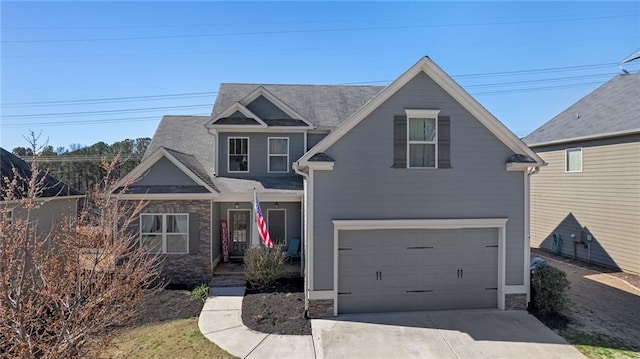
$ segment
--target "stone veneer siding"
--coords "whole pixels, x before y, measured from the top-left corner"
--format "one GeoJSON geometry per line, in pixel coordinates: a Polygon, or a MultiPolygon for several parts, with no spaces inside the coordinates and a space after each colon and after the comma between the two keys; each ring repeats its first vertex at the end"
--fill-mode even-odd
{"type": "Polygon", "coordinates": [[[333,300],[310,300],[307,315],[309,318],[314,319],[333,317],[334,315],[334,304],[333,300]]]}
{"type": "Polygon", "coordinates": [[[193,286],[209,283],[212,274],[211,261],[211,202],[206,200],[173,200],[169,201],[163,200],[150,200],[142,213],[157,213],[161,214],[178,213],[196,213],[200,216],[198,217],[199,237],[198,252],[194,254],[167,254],[161,255],[163,259],[162,274],[164,278],[172,284],[180,284],[189,286],[193,286]]]}
{"type": "Polygon", "coordinates": [[[527,294],[505,294],[505,310],[527,310],[527,294]]]}

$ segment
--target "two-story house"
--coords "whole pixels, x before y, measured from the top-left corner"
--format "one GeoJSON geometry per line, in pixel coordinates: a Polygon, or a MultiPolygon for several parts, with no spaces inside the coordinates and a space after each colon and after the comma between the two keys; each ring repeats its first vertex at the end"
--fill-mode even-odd
{"type": "Polygon", "coordinates": [[[118,194],[122,200],[141,199],[149,201],[139,226],[141,244],[166,257],[165,272],[178,282],[205,283],[224,250],[221,241],[228,234],[230,255],[240,257],[248,246],[259,245],[252,204],[254,189],[257,193],[273,239],[279,243],[294,238],[302,238],[302,273],[305,277],[305,306],[310,317],[332,316],[339,313],[474,308],[524,309],[527,305],[529,285],[529,176],[544,162],[464,90],[429,58],[425,56],[388,86],[348,86],[221,84],[211,116],[167,116],[162,119],[142,163],[120,182],[131,184],[118,194]]]}

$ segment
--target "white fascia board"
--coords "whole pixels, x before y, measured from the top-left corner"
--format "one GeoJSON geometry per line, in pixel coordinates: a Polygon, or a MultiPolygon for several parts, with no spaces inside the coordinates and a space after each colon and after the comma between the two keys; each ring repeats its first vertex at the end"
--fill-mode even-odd
{"type": "Polygon", "coordinates": [[[267,124],[265,122],[239,102],[235,102],[232,106],[218,115],[214,117],[209,121],[210,125],[209,126],[217,128],[228,126],[243,126],[241,125],[216,125],[215,122],[220,119],[227,117],[231,115],[237,111],[240,112],[248,118],[252,118],[256,120],[260,125],[244,125],[246,126],[263,127],[267,127],[267,124]]]}
{"type": "MultiPolygon", "coordinates": [[[[86,197],[86,195],[74,195],[70,196],[58,195],[59,196],[47,197],[39,197],[34,199],[34,202],[40,203],[51,202],[49,201],[60,200],[67,200],[78,199],[86,197]]],[[[14,199],[10,200],[1,200],[0,205],[9,205],[20,204],[25,200],[21,199],[14,199]]]]}
{"type": "Polygon", "coordinates": [[[332,160],[331,162],[321,161],[308,161],[306,165],[309,168],[313,170],[333,170],[334,164],[335,164],[332,160]]]}
{"type": "Polygon", "coordinates": [[[307,127],[295,126],[276,126],[266,127],[255,125],[216,125],[215,128],[218,133],[230,132],[247,133],[305,133],[308,129],[307,127]]]}
{"type": "Polygon", "coordinates": [[[240,103],[246,106],[259,97],[262,96],[264,97],[285,113],[292,118],[301,120],[306,123],[308,128],[314,128],[315,126],[301,114],[292,108],[272,93],[262,86],[260,86],[257,88],[240,101],[240,103]]]}
{"type": "Polygon", "coordinates": [[[196,193],[192,194],[184,193],[165,193],[159,194],[147,193],[141,194],[119,194],[115,195],[116,199],[121,200],[210,200],[217,197],[212,193],[196,193]]]}
{"type": "Polygon", "coordinates": [[[481,105],[428,57],[424,57],[415,64],[352,115],[341,125],[307,152],[299,161],[301,166],[306,166],[309,158],[318,153],[326,151],[329,147],[365,118],[417,75],[422,71],[433,80],[493,133],[508,147],[517,154],[525,154],[536,161],[540,166],[544,163],[542,159],[481,105]]]}
{"type": "Polygon", "coordinates": [[[509,162],[511,163],[506,163],[506,170],[509,171],[526,171],[530,168],[533,167],[537,167],[542,166],[536,163],[521,163],[509,162]]]}
{"type": "Polygon", "coordinates": [[[472,228],[492,228],[505,226],[509,218],[482,218],[478,219],[414,219],[368,220],[333,220],[334,227],[338,230],[395,229],[449,229],[472,228]]]}
{"type": "MultiPolygon", "coordinates": [[[[258,197],[261,202],[300,202],[302,199],[303,193],[301,190],[300,193],[270,193],[258,192],[258,197]]],[[[225,193],[221,194],[214,199],[215,202],[253,202],[253,192],[248,193],[225,193]]]]}
{"type": "Polygon", "coordinates": [[[567,143],[599,139],[629,135],[640,133],[640,129],[631,129],[633,130],[628,130],[612,132],[605,133],[593,135],[583,136],[568,138],[557,140],[535,143],[529,144],[531,148],[537,147],[567,143]]]}

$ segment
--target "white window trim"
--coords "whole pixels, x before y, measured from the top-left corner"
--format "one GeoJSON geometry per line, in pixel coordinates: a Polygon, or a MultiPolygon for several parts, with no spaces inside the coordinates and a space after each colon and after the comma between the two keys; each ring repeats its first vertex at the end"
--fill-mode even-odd
{"type": "Polygon", "coordinates": [[[289,160],[290,144],[289,137],[268,137],[267,140],[267,163],[268,173],[288,173],[290,165],[289,164],[289,160]],[[287,148],[286,155],[280,154],[271,154],[270,149],[270,140],[272,140],[273,139],[286,140],[287,146],[287,148]],[[272,156],[275,157],[286,157],[286,163],[287,165],[285,166],[286,170],[284,171],[272,171],[270,167],[270,159],[272,156]]]}
{"type": "Polygon", "coordinates": [[[406,167],[412,169],[438,169],[438,115],[441,110],[427,109],[405,109],[406,118],[406,137],[407,141],[406,150],[406,167]],[[431,118],[435,119],[435,137],[433,141],[410,141],[410,122],[411,118],[431,118]],[[430,144],[434,145],[435,160],[433,167],[413,167],[410,165],[411,161],[410,154],[410,144],[430,144]]]}
{"type": "Polygon", "coordinates": [[[190,230],[189,225],[189,213],[141,213],[139,217],[140,239],[140,245],[143,246],[142,239],[142,235],[158,235],[158,233],[142,233],[142,216],[149,215],[153,216],[157,215],[162,216],[162,232],[160,233],[162,236],[162,247],[161,251],[153,254],[164,254],[168,255],[179,254],[189,254],[189,244],[190,238],[189,234],[190,230]],[[177,215],[186,215],[187,219],[187,226],[186,233],[170,233],[173,234],[182,234],[186,235],[186,252],[167,252],[166,249],[167,234],[166,229],[166,216],[170,215],[172,216],[177,215]]]}
{"type": "Polygon", "coordinates": [[[228,137],[227,140],[227,172],[230,173],[249,173],[250,171],[250,141],[249,137],[239,137],[233,136],[235,137],[228,137]],[[246,139],[247,141],[247,170],[245,171],[234,171],[230,170],[230,142],[231,140],[235,140],[237,139],[246,139]]]}
{"type": "Polygon", "coordinates": [[[564,157],[565,161],[564,166],[565,173],[579,173],[583,172],[583,148],[581,147],[572,147],[574,148],[569,148],[565,149],[564,153],[564,157]],[[580,154],[580,170],[574,170],[570,171],[568,168],[568,163],[569,165],[568,159],[568,155],[570,151],[576,151],[574,150],[579,150],[580,154]]]}
{"type": "Polygon", "coordinates": [[[284,213],[284,239],[283,237],[284,243],[282,244],[286,243],[288,246],[287,233],[287,213],[285,208],[270,208],[272,209],[267,209],[267,224],[270,229],[270,218],[271,212],[276,211],[283,211],[284,213]]]}

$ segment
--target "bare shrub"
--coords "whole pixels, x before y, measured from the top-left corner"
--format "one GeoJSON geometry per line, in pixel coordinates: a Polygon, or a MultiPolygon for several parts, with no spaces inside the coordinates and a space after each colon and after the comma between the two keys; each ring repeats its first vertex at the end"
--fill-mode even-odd
{"type": "Polygon", "coordinates": [[[277,280],[283,277],[285,270],[284,258],[281,251],[274,249],[267,249],[260,247],[252,247],[247,250],[244,257],[245,271],[245,277],[250,284],[256,287],[264,287],[273,285],[277,280]]]}
{"type": "MultiPolygon", "coordinates": [[[[38,170],[37,161],[32,162],[31,178],[23,178],[14,170],[13,179],[3,178],[5,182],[4,200],[21,208],[27,215],[0,222],[0,357],[60,358],[92,357],[111,340],[113,328],[124,325],[136,317],[145,298],[155,294],[160,287],[158,259],[137,246],[137,234],[128,230],[137,218],[145,203],[118,204],[114,196],[109,195],[116,181],[111,176],[118,160],[117,156],[112,162],[103,161],[102,165],[107,175],[86,195],[80,215],[67,217],[49,232],[38,227],[32,216],[43,201],[38,195],[43,189],[42,175],[38,170]]],[[[6,213],[8,206],[0,206],[6,213]]]]}

